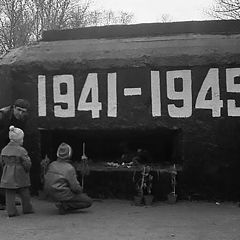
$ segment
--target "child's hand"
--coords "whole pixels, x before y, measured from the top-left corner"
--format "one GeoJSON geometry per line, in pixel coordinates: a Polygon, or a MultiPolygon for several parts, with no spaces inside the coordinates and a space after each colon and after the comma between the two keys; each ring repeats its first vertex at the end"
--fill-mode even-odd
{"type": "Polygon", "coordinates": [[[87,160],[89,158],[85,155],[82,155],[81,160],[87,160]]]}

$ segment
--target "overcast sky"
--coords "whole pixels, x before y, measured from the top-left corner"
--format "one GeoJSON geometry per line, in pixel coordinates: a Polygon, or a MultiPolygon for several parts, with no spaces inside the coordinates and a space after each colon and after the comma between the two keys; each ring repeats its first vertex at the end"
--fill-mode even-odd
{"type": "Polygon", "coordinates": [[[180,21],[203,20],[211,19],[204,13],[204,9],[209,8],[215,0],[95,0],[95,5],[99,8],[108,10],[121,11],[121,10],[133,13],[135,17],[135,21],[133,21],[137,23],[150,22],[154,22],[161,21],[161,16],[164,14],[169,14],[171,21],[180,21]]]}

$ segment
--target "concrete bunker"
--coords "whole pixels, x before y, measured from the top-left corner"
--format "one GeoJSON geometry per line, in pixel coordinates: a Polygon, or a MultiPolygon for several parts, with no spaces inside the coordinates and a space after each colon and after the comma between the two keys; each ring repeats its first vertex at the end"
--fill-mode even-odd
{"type": "MultiPolygon", "coordinates": [[[[17,98],[25,98],[31,102],[33,120],[42,134],[42,158],[47,153],[54,160],[57,146],[62,141],[69,141],[73,146],[76,161],[82,155],[82,141],[86,142],[86,154],[98,163],[102,160],[118,159],[122,152],[120,146],[127,138],[130,149],[147,148],[150,152],[154,147],[153,163],[183,163],[184,186],[187,191],[204,192],[211,196],[217,195],[226,199],[234,199],[239,198],[240,181],[238,172],[240,151],[239,146],[240,118],[239,93],[240,60],[239,21],[203,21],[201,22],[188,22],[141,24],[125,26],[108,26],[45,32],[41,42],[15,49],[2,57],[0,66],[1,86],[0,102],[2,107],[12,103],[17,98]],[[89,105],[85,104],[90,94],[94,94],[95,101],[88,113],[89,105]],[[173,148],[175,140],[179,130],[181,140],[177,148],[173,148]],[[162,153],[161,146],[166,146],[162,153]]],[[[183,189],[183,185],[179,181],[178,190],[183,189]]],[[[112,179],[119,174],[111,173],[112,179]]],[[[162,178],[160,182],[164,188],[164,182],[162,178]]],[[[117,189],[117,184],[113,185],[117,189]]]]}

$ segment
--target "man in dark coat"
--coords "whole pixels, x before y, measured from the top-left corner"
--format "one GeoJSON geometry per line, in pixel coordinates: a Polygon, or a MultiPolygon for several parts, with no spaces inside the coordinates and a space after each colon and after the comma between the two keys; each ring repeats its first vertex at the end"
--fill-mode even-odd
{"type": "MultiPolygon", "coordinates": [[[[24,146],[27,150],[32,161],[32,167],[30,172],[31,184],[31,191],[32,195],[37,195],[40,188],[40,161],[41,157],[40,152],[40,135],[38,129],[35,125],[35,121],[31,120],[29,114],[30,105],[28,101],[24,99],[17,99],[13,105],[5,107],[0,110],[0,151],[9,141],[8,135],[9,127],[12,125],[23,130],[25,133],[25,137],[24,146]]],[[[0,198],[0,208],[1,210],[1,205],[5,206],[5,199],[1,189],[0,198]]],[[[0,171],[0,175],[2,175],[1,170],[0,171]]]]}

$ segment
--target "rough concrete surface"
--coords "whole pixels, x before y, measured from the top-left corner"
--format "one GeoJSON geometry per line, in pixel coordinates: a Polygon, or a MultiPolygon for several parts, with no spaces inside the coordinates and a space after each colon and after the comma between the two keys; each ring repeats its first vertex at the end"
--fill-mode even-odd
{"type": "Polygon", "coordinates": [[[13,218],[8,218],[5,211],[0,211],[0,240],[56,240],[75,240],[79,239],[84,240],[109,240],[120,240],[124,239],[133,240],[171,239],[176,240],[240,240],[240,210],[235,203],[222,203],[194,202],[181,202],[171,205],[164,202],[159,202],[149,207],[132,206],[130,201],[116,200],[111,200],[95,201],[93,205],[90,209],[67,215],[59,215],[53,203],[33,198],[33,202],[36,213],[29,215],[23,215],[13,218]]]}

